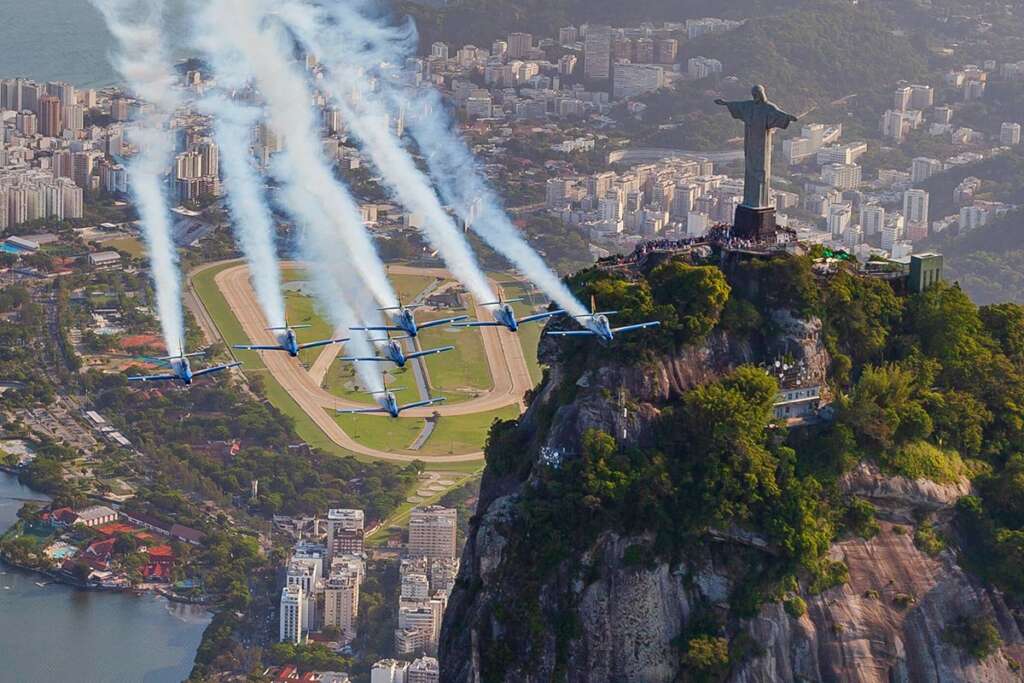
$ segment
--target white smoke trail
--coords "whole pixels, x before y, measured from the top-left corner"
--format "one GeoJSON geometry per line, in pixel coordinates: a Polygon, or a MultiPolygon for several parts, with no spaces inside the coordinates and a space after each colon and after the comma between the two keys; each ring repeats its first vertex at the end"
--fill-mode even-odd
{"type": "Polygon", "coordinates": [[[157,310],[168,355],[181,354],[185,334],[181,300],[181,286],[175,246],[172,239],[172,225],[165,196],[164,175],[172,159],[174,151],[173,137],[167,129],[174,113],[181,103],[176,76],[166,56],[161,34],[163,2],[159,0],[143,3],[132,0],[90,0],[103,16],[110,31],[117,41],[119,50],[111,59],[129,87],[146,105],[145,111],[137,120],[131,136],[140,151],[128,164],[131,190],[139,212],[156,292],[157,310]]]}
{"type": "Polygon", "coordinates": [[[424,231],[432,247],[440,253],[448,268],[480,302],[492,301],[496,298],[485,276],[478,266],[468,243],[440,202],[427,177],[418,169],[389,124],[393,118],[370,93],[364,71],[347,63],[348,44],[332,40],[328,24],[317,21],[315,11],[309,6],[290,5],[279,10],[278,15],[292,30],[309,53],[314,54],[327,69],[319,85],[340,111],[348,129],[359,139],[361,149],[369,156],[393,195],[412,212],[422,217],[424,231]]]}
{"type": "Polygon", "coordinates": [[[453,130],[438,93],[432,90],[422,90],[417,101],[426,106],[410,117],[409,131],[426,159],[430,173],[446,202],[453,206],[456,212],[486,243],[513,263],[522,275],[531,281],[570,315],[581,316],[588,312],[561,279],[526,241],[504,211],[496,194],[482,178],[472,154],[457,132],[453,130]]]}
{"type": "Polygon", "coordinates": [[[203,109],[214,116],[214,134],[222,158],[227,199],[233,216],[233,228],[249,266],[250,276],[258,300],[270,327],[282,327],[285,323],[286,311],[281,289],[280,271],[274,243],[274,228],[271,214],[264,198],[262,179],[253,166],[250,142],[252,128],[258,117],[257,109],[219,97],[209,97],[201,103],[203,109]]]}
{"type": "MultiPolygon", "coordinates": [[[[390,100],[392,113],[405,111],[407,127],[427,161],[430,174],[446,202],[452,206],[463,221],[490,246],[503,255],[524,275],[571,315],[584,315],[587,310],[521,235],[502,209],[500,200],[485,181],[470,150],[452,126],[439,95],[433,88],[421,88],[419,93],[412,96],[395,82],[388,65],[402,64],[414,51],[416,36],[412,26],[389,26],[379,19],[370,2],[361,0],[325,0],[317,10],[302,0],[281,3],[279,14],[330,69],[333,78],[341,82],[333,89],[343,94],[362,87],[359,93],[371,120],[380,120],[383,103],[390,100]],[[381,93],[375,96],[365,85],[369,79],[352,75],[361,71],[380,74],[381,93]]],[[[386,154],[388,166],[408,189],[410,175],[423,176],[395,140],[398,150],[384,148],[376,138],[367,151],[386,154]],[[401,154],[408,165],[393,163],[394,156],[401,154]]],[[[350,116],[353,132],[360,135],[356,127],[364,117],[350,116]]]]}
{"type": "MultiPolygon", "coordinates": [[[[266,21],[273,7],[267,0],[211,0],[202,5],[196,16],[197,43],[203,50],[218,77],[253,82],[264,98],[270,123],[277,134],[286,138],[284,151],[277,157],[278,177],[282,181],[281,202],[305,230],[304,255],[308,257],[315,276],[318,298],[336,326],[350,326],[358,320],[342,297],[359,296],[360,292],[344,292],[333,274],[335,268],[350,269],[358,273],[376,301],[385,306],[394,306],[397,300],[353,198],[335,179],[323,156],[311,103],[312,95],[305,83],[305,76],[286,55],[291,54],[291,46],[276,22],[266,21]]],[[[374,391],[380,390],[380,381],[375,372],[359,363],[357,369],[364,384],[374,391]]]]}
{"type": "MultiPolygon", "coordinates": [[[[195,23],[199,45],[210,58],[218,74],[235,74],[244,69],[253,80],[266,101],[271,126],[285,139],[285,148],[281,156],[286,170],[280,177],[284,184],[301,184],[331,225],[318,225],[316,229],[331,229],[349,250],[350,261],[363,278],[376,300],[383,306],[394,306],[398,299],[386,277],[385,270],[362,220],[360,209],[346,189],[337,181],[323,156],[310,92],[303,73],[287,56],[291,53],[292,46],[275,21],[266,21],[274,6],[267,0],[212,0],[202,5],[195,23]]],[[[339,245],[335,244],[329,252],[317,254],[321,259],[334,257],[339,245]]],[[[304,207],[290,205],[289,210],[299,218],[304,207]]]]}

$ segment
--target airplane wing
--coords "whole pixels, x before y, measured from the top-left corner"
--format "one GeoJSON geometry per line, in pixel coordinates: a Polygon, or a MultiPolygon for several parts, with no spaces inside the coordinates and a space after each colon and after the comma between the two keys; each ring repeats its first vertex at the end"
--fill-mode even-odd
{"type": "Polygon", "coordinates": [[[473,321],[469,322],[461,322],[452,324],[455,327],[484,327],[488,326],[493,327],[504,327],[503,323],[496,322],[473,321]]]}
{"type": "Polygon", "coordinates": [[[344,356],[346,357],[341,357],[337,360],[352,362],[368,361],[371,362],[387,362],[390,360],[385,358],[377,357],[366,357],[344,356]]]}
{"type": "Polygon", "coordinates": [[[242,362],[235,362],[231,363],[215,366],[197,371],[193,373],[193,377],[196,377],[217,372],[228,369],[240,366],[242,362]]]}
{"type": "Polygon", "coordinates": [[[589,330],[575,330],[573,331],[546,331],[545,334],[551,336],[593,336],[596,334],[589,330]]]}
{"type": "Polygon", "coordinates": [[[467,319],[469,315],[463,315],[445,319],[428,321],[417,325],[418,328],[425,329],[439,326],[467,319]]]}
{"type": "Polygon", "coordinates": [[[233,349],[246,350],[285,350],[283,346],[277,345],[233,345],[233,349]]]}
{"type": "Polygon", "coordinates": [[[546,312],[532,315],[521,318],[518,321],[520,324],[544,319],[563,314],[566,312],[563,310],[555,310],[557,311],[546,312]]]}
{"type": "Polygon", "coordinates": [[[178,379],[177,375],[169,374],[165,374],[163,375],[133,376],[127,378],[128,382],[138,381],[142,382],[155,381],[170,381],[178,379]]]}
{"type": "Polygon", "coordinates": [[[577,319],[586,318],[591,318],[595,317],[599,315],[604,315],[606,316],[618,314],[620,311],[610,310],[608,311],[596,311],[596,312],[573,316],[572,317],[577,319]]]}
{"type": "Polygon", "coordinates": [[[406,355],[406,359],[412,359],[434,354],[442,353],[447,351],[454,350],[455,346],[444,346],[446,347],[441,347],[417,352],[406,355]]]}
{"type": "Polygon", "coordinates": [[[301,344],[297,348],[303,349],[319,347],[337,343],[345,343],[350,338],[339,338],[337,339],[330,339],[322,340],[301,344]]]}
{"type": "Polygon", "coordinates": [[[383,408],[379,407],[371,407],[373,408],[351,409],[336,409],[336,414],[360,414],[375,413],[386,412],[383,408]]]}
{"type": "Polygon", "coordinates": [[[357,326],[348,328],[352,330],[365,331],[400,331],[404,329],[396,326],[357,326]]]}
{"type": "Polygon", "coordinates": [[[436,398],[415,402],[404,405],[399,408],[399,412],[419,407],[427,406],[443,402],[446,400],[443,396],[436,398]]]}
{"type": "Polygon", "coordinates": [[[660,321],[655,321],[615,328],[611,329],[613,333],[627,332],[635,330],[653,327],[660,326],[660,321]]]}

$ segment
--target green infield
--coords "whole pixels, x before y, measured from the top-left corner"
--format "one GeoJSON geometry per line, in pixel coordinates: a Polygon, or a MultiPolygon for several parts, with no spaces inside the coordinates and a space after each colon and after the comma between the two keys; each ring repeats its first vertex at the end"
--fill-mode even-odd
{"type": "MultiPolygon", "coordinates": [[[[445,396],[450,404],[472,399],[491,389],[494,385],[480,329],[470,328],[457,328],[446,325],[422,331],[419,336],[420,347],[426,349],[454,345],[456,350],[429,357],[426,362],[431,386],[435,395],[445,396]]],[[[421,315],[421,320],[425,321],[459,315],[462,311],[431,311],[421,315]]]]}
{"type": "Polygon", "coordinates": [[[345,432],[361,444],[380,451],[416,454],[407,448],[413,443],[423,428],[426,420],[419,418],[401,418],[395,419],[378,414],[362,415],[364,414],[344,415],[335,414],[335,419],[345,432]]]}
{"type": "Polygon", "coordinates": [[[436,456],[460,454],[482,449],[491,426],[495,419],[513,419],[519,416],[519,408],[515,404],[500,409],[473,414],[448,417],[448,416],[437,417],[435,427],[428,440],[418,452],[427,456],[436,456]]]}
{"type": "Polygon", "coordinates": [[[423,418],[391,418],[378,415],[334,415],[335,419],[345,432],[361,443],[377,450],[414,455],[422,455],[427,463],[439,456],[464,454],[482,449],[491,426],[495,419],[511,419],[519,416],[518,406],[508,406],[501,409],[474,414],[448,417],[435,417],[435,426],[428,439],[418,451],[409,449],[420,434],[427,420],[423,418]]]}

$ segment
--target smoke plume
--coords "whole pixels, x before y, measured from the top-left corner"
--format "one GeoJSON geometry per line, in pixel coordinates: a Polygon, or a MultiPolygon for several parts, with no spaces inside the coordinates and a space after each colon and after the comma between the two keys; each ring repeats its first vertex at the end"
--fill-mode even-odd
{"type": "Polygon", "coordinates": [[[282,327],[285,323],[285,305],[281,290],[280,270],[275,249],[273,220],[264,197],[262,177],[253,166],[250,141],[252,129],[259,115],[255,108],[220,98],[209,98],[203,101],[203,108],[215,117],[214,134],[220,150],[228,201],[233,217],[234,231],[247,260],[255,293],[270,327],[282,327]]]}
{"type": "Polygon", "coordinates": [[[174,138],[168,130],[173,115],[182,102],[176,76],[165,53],[161,33],[163,2],[156,0],[144,4],[131,0],[91,0],[103,16],[110,31],[117,41],[119,51],[111,59],[129,87],[145,104],[145,109],[137,118],[130,137],[138,147],[138,152],[128,165],[131,191],[140,214],[142,230],[150,261],[163,337],[170,356],[181,353],[185,334],[181,300],[181,285],[176,252],[172,237],[172,224],[165,195],[164,174],[174,154],[174,138]]]}
{"type": "MultiPolygon", "coordinates": [[[[234,82],[252,81],[264,98],[270,126],[284,141],[284,149],[276,158],[276,175],[281,183],[280,201],[304,230],[303,249],[313,273],[319,300],[336,326],[351,326],[356,318],[341,297],[359,297],[361,292],[343,291],[331,273],[337,268],[351,269],[358,273],[376,301],[385,306],[394,306],[397,300],[371,239],[362,221],[360,210],[345,188],[337,182],[323,156],[312,106],[312,94],[305,83],[305,76],[286,55],[291,54],[291,43],[271,16],[273,5],[266,0],[213,0],[203,5],[196,22],[197,40],[218,76],[234,82]]],[[[375,391],[381,383],[374,372],[357,366],[364,384],[375,391]]]]}

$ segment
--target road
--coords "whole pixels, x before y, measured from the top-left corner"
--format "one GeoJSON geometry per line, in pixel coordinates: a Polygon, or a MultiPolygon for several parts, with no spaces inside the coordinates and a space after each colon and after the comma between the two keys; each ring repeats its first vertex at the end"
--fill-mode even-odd
{"type": "Polygon", "coordinates": [[[737,161],[743,159],[744,153],[742,149],[708,151],[706,152],[679,150],[668,148],[632,148],[634,149],[617,150],[610,152],[608,156],[608,163],[629,163],[650,162],[673,157],[679,157],[706,158],[717,163],[737,161]]]}
{"type": "MultiPolygon", "coordinates": [[[[260,356],[275,379],[310,418],[332,441],[341,447],[359,454],[384,460],[403,462],[418,460],[446,462],[468,462],[482,459],[481,451],[456,455],[428,456],[393,453],[369,448],[350,437],[333,418],[333,409],[340,407],[361,407],[365,405],[337,397],[324,390],[314,376],[305,370],[298,361],[283,353],[265,352],[260,356]]],[[[436,412],[444,416],[469,415],[498,409],[510,405],[523,406],[523,397],[533,386],[522,347],[517,336],[502,328],[479,328],[493,379],[493,388],[476,398],[462,403],[414,409],[403,414],[412,417],[428,418],[436,412]]],[[[245,264],[224,268],[215,278],[215,283],[252,343],[273,343],[273,335],[265,329],[267,325],[252,288],[245,264]]],[[[426,275],[444,279],[453,278],[447,270],[438,268],[419,268],[393,265],[388,268],[392,274],[426,275]]],[[[480,319],[489,319],[490,313],[477,305],[474,312],[480,319]]],[[[314,365],[331,362],[321,355],[314,365]]],[[[491,284],[499,293],[502,289],[492,280],[491,284]]],[[[283,263],[282,266],[299,266],[299,263],[283,263]]],[[[377,419],[391,419],[382,415],[377,419]]]]}

